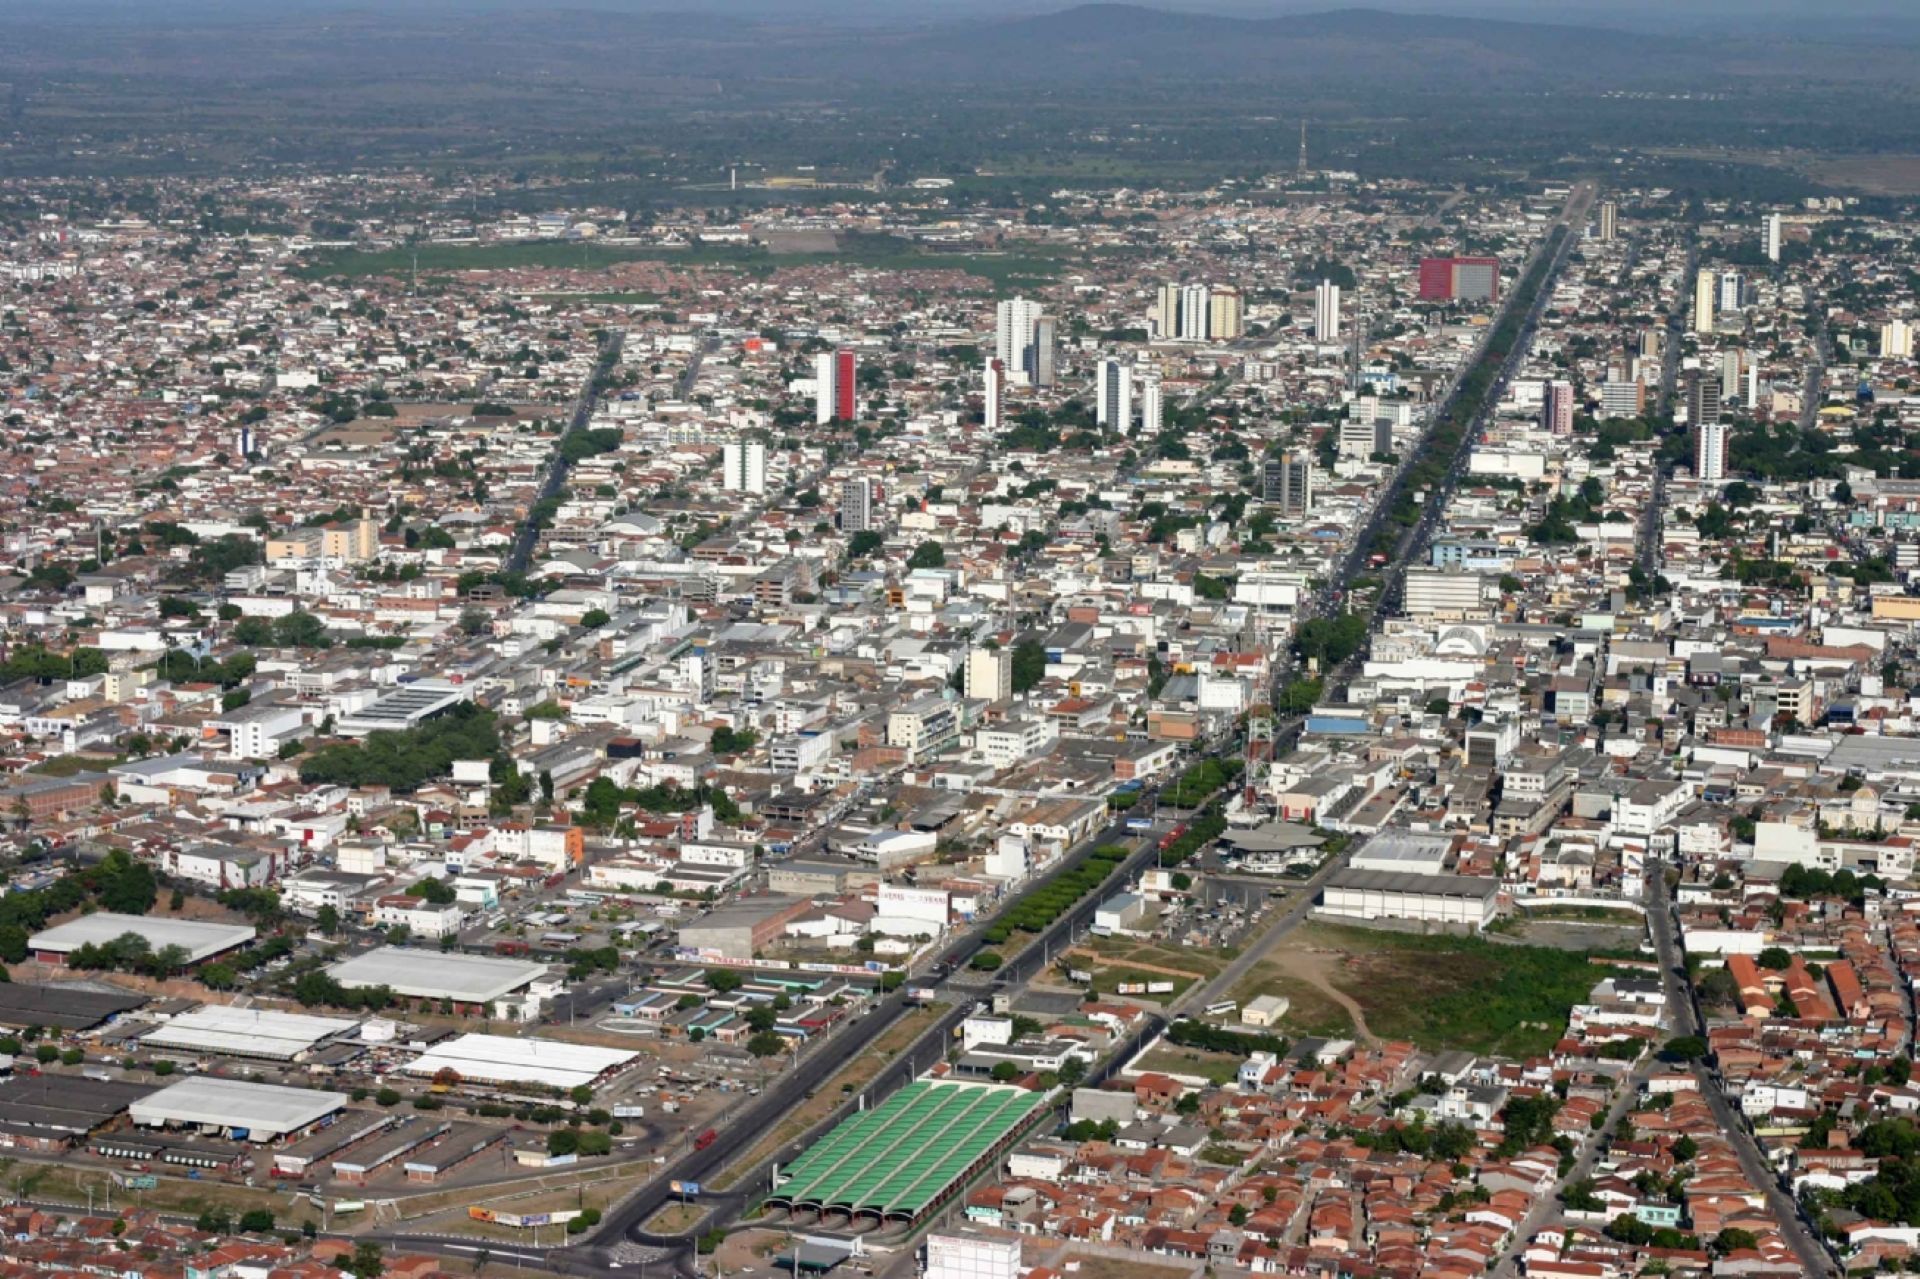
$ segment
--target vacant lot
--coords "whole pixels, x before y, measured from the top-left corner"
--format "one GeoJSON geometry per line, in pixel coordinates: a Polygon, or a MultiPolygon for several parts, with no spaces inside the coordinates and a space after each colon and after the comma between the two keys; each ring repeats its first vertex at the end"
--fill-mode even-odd
{"type": "Polygon", "coordinates": [[[1214,1053],[1164,1044],[1144,1056],[1136,1066],[1140,1070],[1206,1078],[1218,1086],[1234,1081],[1242,1058],[1229,1054],[1214,1053]]]}
{"type": "Polygon", "coordinates": [[[1284,1028],[1295,1033],[1344,1034],[1411,1040],[1423,1047],[1522,1056],[1545,1052],[1564,1030],[1566,1013],[1608,972],[1585,954],[1544,947],[1503,944],[1476,937],[1428,937],[1314,923],[1303,925],[1259,965],[1235,993],[1242,1001],[1260,993],[1282,994],[1293,1000],[1284,1028]]]}
{"type": "Polygon", "coordinates": [[[1175,990],[1144,996],[1165,1002],[1184,994],[1194,983],[1209,980],[1239,953],[1231,948],[1206,950],[1188,949],[1125,938],[1094,938],[1079,946],[1067,957],[1071,965],[1094,973],[1093,989],[1103,995],[1116,995],[1120,985],[1143,985],[1150,982],[1173,982],[1175,990]]]}

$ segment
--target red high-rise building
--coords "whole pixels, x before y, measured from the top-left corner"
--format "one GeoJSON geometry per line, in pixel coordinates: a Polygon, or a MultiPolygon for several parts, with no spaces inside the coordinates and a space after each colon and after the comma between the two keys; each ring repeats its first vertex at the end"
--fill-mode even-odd
{"type": "Polygon", "coordinates": [[[854,350],[843,348],[836,352],[834,367],[834,417],[843,421],[853,421],[856,416],[856,362],[854,350]]]}

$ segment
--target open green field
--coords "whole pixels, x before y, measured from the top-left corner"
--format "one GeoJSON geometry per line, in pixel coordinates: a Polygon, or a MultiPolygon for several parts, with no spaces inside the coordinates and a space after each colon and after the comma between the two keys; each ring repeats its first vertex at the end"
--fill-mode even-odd
{"type": "Polygon", "coordinates": [[[1478,937],[1422,936],[1311,922],[1300,927],[1250,974],[1234,995],[1244,1000],[1261,993],[1281,994],[1294,1001],[1282,1028],[1297,1033],[1350,1035],[1363,1032],[1387,1040],[1409,1040],[1429,1050],[1453,1049],[1515,1057],[1543,1054],[1562,1035],[1570,1006],[1583,1000],[1609,970],[1584,953],[1539,946],[1504,945],[1478,937]]]}
{"type": "MultiPolygon", "coordinates": [[[[432,244],[377,250],[334,250],[310,255],[294,273],[307,279],[385,277],[405,278],[417,270],[424,279],[444,278],[452,272],[533,268],[568,269],[602,269],[621,262],[652,261],[764,274],[779,268],[840,263],[882,270],[962,270],[1001,285],[1013,282],[1050,280],[1084,260],[1076,248],[1025,245],[1008,252],[931,253],[893,236],[844,236],[836,253],[773,253],[760,246],[698,246],[685,249],[556,241],[467,245],[432,244]]],[[[614,292],[579,295],[588,300],[619,302],[653,301],[651,294],[614,292]]]]}
{"type": "Polygon", "coordinates": [[[1143,1056],[1137,1064],[1137,1069],[1171,1074],[1204,1077],[1219,1086],[1236,1080],[1241,1058],[1233,1055],[1164,1044],[1143,1056]]]}

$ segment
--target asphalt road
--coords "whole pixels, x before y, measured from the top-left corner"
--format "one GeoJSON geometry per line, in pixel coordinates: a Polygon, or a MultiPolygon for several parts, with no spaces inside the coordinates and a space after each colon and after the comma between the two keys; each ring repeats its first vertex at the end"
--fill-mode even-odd
{"type": "Polygon", "coordinates": [[[558,439],[541,488],[517,532],[505,565],[506,572],[525,572],[539,535],[534,507],[541,501],[559,493],[570,470],[570,464],[558,451],[560,441],[586,427],[597,399],[599,384],[618,359],[624,339],[624,332],[615,328],[607,333],[593,372],[575,403],[567,428],[558,439]]]}

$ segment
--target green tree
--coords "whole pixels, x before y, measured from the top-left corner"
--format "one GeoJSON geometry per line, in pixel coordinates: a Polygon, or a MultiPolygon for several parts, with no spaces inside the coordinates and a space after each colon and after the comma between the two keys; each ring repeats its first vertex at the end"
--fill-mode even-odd
{"type": "Polygon", "coordinates": [[[1044,648],[1038,641],[1024,640],[1014,645],[1011,651],[1011,683],[1015,693],[1024,693],[1036,686],[1046,677],[1046,656],[1044,648]]]}
{"type": "Polygon", "coordinates": [[[274,1227],[275,1216],[272,1211],[262,1208],[257,1208],[245,1212],[239,1219],[238,1227],[241,1232],[258,1234],[270,1232],[274,1227]]]}
{"type": "Polygon", "coordinates": [[[763,1030],[751,1036],[747,1044],[748,1051],[756,1057],[765,1058],[776,1056],[785,1051],[786,1041],[781,1035],[770,1030],[763,1030]]]}
{"type": "Polygon", "coordinates": [[[931,541],[921,542],[910,557],[906,566],[910,569],[936,569],[945,567],[945,554],[941,544],[931,541]]]}
{"type": "Polygon", "coordinates": [[[597,630],[610,623],[611,617],[607,612],[599,608],[593,608],[584,613],[580,620],[580,625],[587,630],[597,630]]]}
{"type": "Polygon", "coordinates": [[[362,1240],[356,1243],[353,1253],[344,1268],[357,1279],[378,1279],[385,1271],[382,1245],[378,1241],[362,1240]]]}

